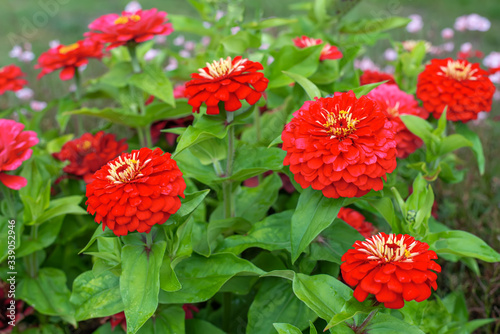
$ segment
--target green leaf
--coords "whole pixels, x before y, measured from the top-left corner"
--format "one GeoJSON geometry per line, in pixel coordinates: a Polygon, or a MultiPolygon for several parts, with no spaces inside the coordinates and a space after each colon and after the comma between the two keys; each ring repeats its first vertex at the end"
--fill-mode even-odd
{"type": "Polygon", "coordinates": [[[62,198],[56,199],[51,201],[47,210],[40,215],[36,220],[25,225],[41,224],[52,219],[56,217],[65,215],[69,214],[78,215],[83,215],[87,214],[87,211],[80,207],[79,204],[84,196],[69,196],[62,198]]]}
{"type": "Polygon", "coordinates": [[[438,253],[445,253],[454,254],[460,256],[476,258],[491,263],[500,261],[500,254],[490,247],[481,239],[474,235],[464,231],[454,230],[452,231],[445,231],[437,233],[432,233],[428,234],[425,240],[429,244],[430,248],[435,250],[438,253]]]}
{"type": "Polygon", "coordinates": [[[110,316],[123,311],[124,307],[120,293],[119,282],[119,278],[107,270],[97,277],[92,271],[87,271],[77,277],[74,281],[72,294],[70,299],[71,303],[75,305],[76,311],[76,320],[80,321],[88,319],[110,316]]]}
{"type": "Polygon", "coordinates": [[[160,289],[171,292],[180,290],[182,287],[178,279],[174,270],[173,271],[171,260],[169,256],[165,256],[160,270],[160,289]]]}
{"type": "Polygon", "coordinates": [[[35,237],[26,234],[21,236],[21,241],[22,247],[20,247],[16,253],[16,256],[19,258],[43,249],[49,246],[54,243],[61,229],[63,219],[64,218],[60,216],[55,218],[49,223],[44,224],[38,227],[37,233],[35,237]]]}
{"type": "Polygon", "coordinates": [[[315,326],[313,322],[311,320],[310,322],[310,330],[309,334],[317,334],[317,331],[315,326]]]}
{"type": "Polygon", "coordinates": [[[102,109],[94,108],[84,108],[80,109],[66,112],[63,114],[74,115],[85,115],[92,116],[104,119],[112,122],[130,127],[144,126],[147,125],[146,119],[141,115],[133,113],[126,109],[122,109],[106,108],[102,109]]]}
{"type": "Polygon", "coordinates": [[[203,302],[209,299],[231,278],[236,275],[249,276],[261,276],[264,272],[246,260],[239,258],[232,254],[226,253],[214,254],[208,258],[194,254],[189,258],[182,261],[175,267],[175,271],[182,286],[181,290],[173,292],[160,291],[160,303],[178,303],[178,304],[203,302]]]}
{"type": "Polygon", "coordinates": [[[130,84],[141,89],[142,90],[147,93],[154,96],[175,107],[175,100],[173,94],[173,89],[172,85],[170,81],[166,76],[161,68],[157,66],[153,65],[147,65],[142,68],[142,73],[137,73],[132,75],[129,80],[130,84]]]}
{"type": "Polygon", "coordinates": [[[87,244],[78,254],[80,254],[87,250],[88,248],[92,246],[95,241],[100,237],[111,237],[115,236],[115,235],[111,229],[107,228],[106,227],[103,231],[102,225],[99,225],[96,229],[93,235],[87,244]]]}
{"type": "Polygon", "coordinates": [[[442,156],[446,154],[456,150],[463,147],[472,147],[473,145],[472,143],[463,136],[459,134],[453,134],[451,135],[446,137],[441,141],[439,149],[439,154],[442,156]]]}
{"type": "Polygon", "coordinates": [[[327,19],[328,18],[327,9],[327,1],[325,0],[315,0],[314,3],[313,8],[314,16],[316,20],[319,24],[323,24],[327,19]]]}
{"type": "MultiPolygon", "coordinates": [[[[185,313],[181,305],[177,306],[160,306],[158,312],[156,312],[154,318],[150,318],[140,329],[137,333],[140,334],[176,334],[185,333],[185,325],[184,323],[185,313]]],[[[128,322],[127,325],[128,328],[128,322]]]]}
{"type": "Polygon", "coordinates": [[[116,87],[125,87],[127,84],[129,78],[133,72],[132,66],[130,62],[120,62],[111,67],[109,71],[102,76],[99,80],[99,82],[116,87]]]}
{"type": "Polygon", "coordinates": [[[209,322],[199,319],[186,319],[185,326],[186,324],[186,333],[193,334],[224,334],[226,333],[209,322]]]}
{"type": "Polygon", "coordinates": [[[261,43],[260,37],[249,32],[245,30],[241,30],[235,34],[226,37],[221,40],[221,43],[226,50],[231,53],[240,54],[244,53],[249,48],[258,48],[261,43]]]}
{"type": "Polygon", "coordinates": [[[373,334],[399,334],[403,333],[408,334],[424,334],[424,332],[417,327],[413,326],[406,322],[388,314],[378,313],[370,322],[366,329],[368,333],[373,334]]]}
{"type": "Polygon", "coordinates": [[[419,117],[412,115],[400,115],[401,119],[410,132],[411,132],[423,140],[425,144],[429,147],[432,141],[438,141],[438,139],[433,133],[433,128],[431,124],[425,120],[419,117]]]}
{"type": "Polygon", "coordinates": [[[488,324],[492,323],[496,321],[497,320],[493,318],[490,318],[486,319],[477,319],[470,321],[465,324],[465,329],[466,329],[468,333],[472,333],[477,329],[488,324]]]}
{"type": "Polygon", "coordinates": [[[352,89],[352,90],[358,99],[359,98],[362,96],[367,94],[374,89],[379,86],[385,83],[385,81],[383,81],[381,82],[373,83],[360,86],[356,88],[352,89]]]}
{"type": "Polygon", "coordinates": [[[298,74],[285,71],[281,71],[288,76],[300,85],[305,91],[309,97],[310,100],[314,100],[315,97],[322,97],[321,92],[317,86],[308,79],[303,76],[298,74]]]}
{"type": "Polygon", "coordinates": [[[310,320],[315,320],[316,316],[306,305],[296,298],[293,292],[291,282],[282,280],[278,278],[267,278],[262,284],[250,307],[248,314],[248,323],[246,331],[247,334],[273,334],[272,323],[289,323],[301,329],[307,328],[310,320]]]}
{"type": "Polygon", "coordinates": [[[369,19],[364,19],[356,21],[345,22],[339,29],[340,33],[358,34],[362,34],[380,32],[396,28],[405,27],[411,20],[407,18],[401,17],[391,17],[384,19],[385,18],[369,19]]]}
{"type": "Polygon", "coordinates": [[[148,252],[145,245],[127,244],[122,249],[122,274],[120,277],[120,290],[122,299],[125,306],[125,312],[127,323],[127,329],[128,333],[136,333],[139,329],[154,313],[158,305],[158,295],[160,288],[160,269],[166,246],[166,241],[159,241],[154,243],[148,252]]]}
{"type": "Polygon", "coordinates": [[[177,32],[186,32],[196,34],[202,36],[212,36],[213,32],[212,29],[208,29],[203,26],[203,21],[196,18],[180,15],[175,15],[169,14],[168,17],[177,32]]]}
{"type": "Polygon", "coordinates": [[[70,292],[66,285],[66,276],[64,272],[58,269],[45,267],[38,271],[38,276],[34,278],[28,277],[21,279],[17,288],[18,298],[25,301],[30,305],[36,306],[36,310],[42,314],[61,317],[66,321],[76,326],[75,316],[74,318],[75,311],[73,306],[70,302],[70,292]]]}
{"type": "Polygon", "coordinates": [[[250,22],[242,25],[242,28],[258,30],[266,29],[281,26],[287,26],[295,23],[298,22],[298,19],[278,18],[272,18],[268,19],[265,19],[258,22],[250,22]]]}
{"type": "Polygon", "coordinates": [[[309,187],[302,192],[299,199],[295,213],[292,217],[291,228],[291,238],[292,262],[295,262],[299,256],[318,235],[325,229],[332,224],[344,202],[344,198],[334,199],[325,197],[322,193],[309,187]]]}
{"type": "Polygon", "coordinates": [[[52,140],[48,142],[46,147],[47,153],[51,154],[60,152],[62,148],[63,145],[67,142],[73,139],[74,135],[75,134],[66,134],[68,135],[61,136],[52,140]]]}
{"type": "Polygon", "coordinates": [[[463,136],[472,143],[472,150],[476,158],[478,164],[478,168],[481,175],[483,175],[485,170],[485,159],[481,142],[479,136],[474,131],[470,130],[466,124],[460,122],[456,122],[455,127],[457,133],[463,136]]]}
{"type": "Polygon", "coordinates": [[[234,181],[243,181],[268,171],[280,171],[283,167],[283,161],[286,155],[284,150],[277,148],[272,148],[254,147],[245,145],[243,146],[239,146],[236,153],[233,169],[233,175],[229,178],[234,181]]]}
{"type": "Polygon", "coordinates": [[[279,334],[302,334],[302,331],[301,331],[296,327],[292,325],[285,323],[274,323],[273,325],[279,334]]]}

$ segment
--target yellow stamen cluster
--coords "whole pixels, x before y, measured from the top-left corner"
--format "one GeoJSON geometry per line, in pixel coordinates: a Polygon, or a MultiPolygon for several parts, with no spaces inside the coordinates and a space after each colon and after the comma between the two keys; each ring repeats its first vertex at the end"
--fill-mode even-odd
{"type": "Polygon", "coordinates": [[[115,25],[124,24],[128,23],[130,21],[136,22],[140,20],[142,18],[138,15],[134,14],[135,15],[125,16],[121,16],[117,18],[114,22],[115,25]]]}
{"type": "Polygon", "coordinates": [[[233,72],[242,70],[247,59],[241,59],[234,64],[233,65],[231,57],[227,57],[225,60],[221,57],[219,61],[214,60],[212,64],[206,63],[209,74],[203,69],[199,69],[199,74],[203,77],[207,79],[214,79],[228,75],[233,72]]]}
{"type": "Polygon", "coordinates": [[[396,234],[390,234],[387,240],[381,235],[374,236],[361,243],[366,248],[359,248],[358,250],[369,255],[367,259],[388,262],[413,262],[412,258],[420,253],[417,252],[412,252],[413,248],[417,245],[417,240],[408,245],[406,244],[404,235],[398,240],[396,234]]]}
{"type": "Polygon", "coordinates": [[[90,148],[91,148],[92,144],[91,142],[87,140],[87,141],[82,142],[84,143],[79,144],[79,148],[86,151],[87,150],[90,148]]]}
{"type": "Polygon", "coordinates": [[[126,183],[135,179],[142,176],[141,171],[151,160],[151,159],[146,160],[141,166],[141,161],[137,159],[136,152],[130,157],[125,157],[121,156],[113,163],[109,161],[108,166],[111,168],[108,170],[109,174],[106,178],[112,183],[117,184],[126,183]]]}
{"type": "Polygon", "coordinates": [[[440,75],[444,75],[459,81],[466,80],[477,80],[477,77],[473,75],[477,72],[477,69],[472,69],[472,64],[467,64],[457,61],[449,60],[446,67],[442,65],[440,68],[442,72],[437,73],[440,75]]]}
{"type": "Polygon", "coordinates": [[[330,112],[325,109],[324,108],[322,114],[325,119],[325,123],[319,122],[326,130],[327,134],[329,134],[330,138],[345,137],[351,134],[356,130],[356,126],[360,121],[359,119],[353,118],[349,106],[348,110],[341,110],[337,112],[330,112]]]}
{"type": "Polygon", "coordinates": [[[397,117],[399,114],[399,108],[400,102],[398,101],[393,107],[389,106],[389,101],[386,101],[387,105],[388,105],[387,112],[392,118],[397,117]]]}
{"type": "Polygon", "coordinates": [[[73,51],[79,48],[79,44],[77,43],[73,43],[73,44],[61,47],[59,50],[60,55],[61,54],[65,54],[69,52],[73,51]]]}

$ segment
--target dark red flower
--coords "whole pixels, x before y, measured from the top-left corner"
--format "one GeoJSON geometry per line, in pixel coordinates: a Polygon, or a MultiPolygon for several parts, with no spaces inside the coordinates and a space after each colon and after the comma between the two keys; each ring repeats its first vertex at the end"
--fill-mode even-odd
{"type": "Polygon", "coordinates": [[[428,119],[429,113],[424,109],[419,107],[418,103],[412,94],[408,94],[401,90],[395,85],[384,84],[373,89],[367,96],[378,103],[382,111],[384,111],[388,117],[390,119],[396,123],[396,127],[397,157],[403,159],[412,153],[417,149],[422,146],[423,142],[421,139],[409,131],[399,116],[405,114],[414,115],[424,119],[428,119]]]}
{"type": "Polygon", "coordinates": [[[191,304],[183,304],[183,306],[182,307],[185,312],[185,319],[192,319],[193,317],[193,311],[195,312],[199,312],[199,309],[195,306],[191,304]]]}
{"type": "MultiPolygon", "coordinates": [[[[320,61],[329,60],[333,60],[342,58],[343,56],[336,46],[333,46],[328,43],[326,43],[320,54],[320,61]]],[[[311,46],[318,45],[324,43],[324,41],[320,39],[316,39],[305,36],[298,37],[292,40],[296,47],[302,48],[306,48],[311,46]]]]}
{"type": "Polygon", "coordinates": [[[7,334],[11,333],[14,328],[19,328],[20,322],[26,317],[32,314],[34,310],[32,306],[27,307],[23,301],[9,298],[9,293],[11,293],[11,290],[15,291],[16,287],[6,282],[0,281],[0,334],[7,334]],[[9,324],[13,322],[18,327],[15,327],[9,324]]]}
{"type": "Polygon", "coordinates": [[[438,258],[435,252],[429,249],[428,244],[419,241],[408,235],[397,234],[386,234],[382,232],[377,235],[362,241],[356,241],[352,249],[348,250],[342,257],[341,271],[344,281],[354,289],[354,297],[359,301],[363,302],[369,294],[373,294],[378,302],[384,303],[385,308],[398,309],[404,307],[404,301],[414,300],[421,302],[429,298],[431,294],[431,286],[435,291],[437,287],[437,275],[432,271],[441,272],[441,267],[432,260],[438,258]]]}
{"type": "Polygon", "coordinates": [[[8,119],[0,119],[0,182],[11,189],[18,190],[27,185],[27,181],[24,177],[3,173],[6,171],[12,171],[20,167],[22,162],[30,158],[33,152],[31,148],[39,142],[36,132],[32,131],[23,131],[25,125],[8,119]]]}
{"type": "Polygon", "coordinates": [[[478,50],[473,50],[471,49],[467,51],[459,51],[457,54],[457,58],[460,59],[467,59],[475,57],[478,58],[482,58],[484,57],[484,53],[478,50]]]}
{"type": "Polygon", "coordinates": [[[88,39],[84,39],[70,45],[59,45],[41,54],[38,60],[38,64],[34,67],[43,69],[37,76],[38,80],[47,74],[57,70],[62,69],[59,75],[61,80],[69,80],[73,78],[76,70],[81,66],[88,64],[88,59],[92,58],[101,59],[104,55],[102,51],[103,45],[99,42],[88,39]]]}
{"type": "Polygon", "coordinates": [[[70,164],[64,167],[63,171],[69,174],[75,175],[84,179],[86,183],[92,182],[93,178],[93,174],[108,162],[128,150],[128,146],[124,139],[117,141],[114,134],[105,134],[102,130],[94,135],[90,133],[86,133],[79,138],[70,141],[64,144],[60,152],[52,154],[55,158],[61,161],[70,161],[70,164]]]}
{"type": "MultiPolygon", "coordinates": [[[[151,126],[151,135],[153,144],[157,143],[160,138],[161,130],[174,128],[181,127],[186,127],[192,124],[194,118],[192,115],[177,119],[171,119],[163,121],[159,121],[155,123],[151,126]]],[[[177,134],[166,132],[165,137],[167,142],[170,146],[174,146],[176,140],[178,136],[177,134]]]]}
{"type": "Polygon", "coordinates": [[[446,116],[448,120],[467,122],[478,118],[478,113],[484,111],[488,112],[491,108],[493,95],[495,91],[495,87],[488,76],[488,72],[480,68],[478,63],[470,63],[466,60],[454,60],[450,58],[444,59],[433,59],[419,76],[417,86],[417,97],[423,101],[423,105],[425,109],[433,113],[434,118],[439,118],[446,106],[448,107],[446,116]]]}
{"type": "MultiPolygon", "coordinates": [[[[278,173],[278,176],[280,176],[282,183],[282,187],[280,188],[284,190],[288,193],[292,193],[296,191],[295,187],[294,186],[287,175],[283,173],[278,173]]],[[[256,176],[243,181],[243,185],[250,188],[257,187],[259,184],[259,180],[258,176],[256,176]]],[[[266,177],[273,174],[273,171],[268,171],[264,173],[263,172],[263,177],[266,177]]]]}
{"type": "Polygon", "coordinates": [[[181,172],[169,153],[165,153],[157,147],[154,151],[148,148],[143,148],[129,153],[125,153],[105,165],[94,174],[94,180],[88,184],[86,189],[88,212],[95,216],[95,221],[103,224],[103,229],[107,226],[118,236],[127,234],[133,231],[144,232],[148,233],[153,225],[166,223],[171,214],[176,213],[182,204],[178,196],[184,197],[184,192],[186,185],[181,172]]]}
{"type": "Polygon", "coordinates": [[[365,217],[360,213],[350,208],[341,208],[337,216],[340,220],[341,219],[359,232],[360,234],[366,238],[368,238],[372,236],[375,230],[374,226],[369,222],[365,221],[365,217]]]}
{"type": "Polygon", "coordinates": [[[387,81],[386,84],[396,84],[394,77],[390,74],[388,73],[369,70],[365,70],[361,76],[360,77],[360,83],[361,85],[365,85],[373,83],[379,83],[377,82],[387,81]]]}
{"type": "Polygon", "coordinates": [[[286,125],[282,134],[283,148],[287,153],[283,165],[289,165],[295,179],[304,189],[310,186],[317,190],[321,190],[326,197],[334,198],[343,197],[360,197],[372,190],[380,190],[384,187],[382,179],[396,168],[396,155],[395,126],[393,122],[388,119],[375,102],[365,96],[357,99],[353,91],[345,93],[335,93],[333,97],[323,98],[318,98],[314,101],[306,101],[300,109],[295,112],[291,122],[286,125]]]}
{"type": "Polygon", "coordinates": [[[172,25],[166,20],[167,12],[159,11],[155,8],[147,10],[139,10],[135,12],[122,12],[121,16],[118,14],[109,14],[101,16],[89,25],[90,32],[85,33],[84,35],[102,43],[110,43],[107,49],[112,49],[130,42],[141,43],[152,39],[157,35],[169,35],[173,30],[172,25]]]}
{"type": "Polygon", "coordinates": [[[11,64],[13,65],[8,65],[0,68],[0,95],[4,94],[7,91],[18,91],[22,89],[28,82],[21,78],[25,76],[25,75],[18,66],[11,64]]]}
{"type": "Polygon", "coordinates": [[[123,311],[118,313],[111,316],[101,318],[100,321],[101,324],[106,324],[104,323],[109,322],[111,326],[111,330],[114,331],[115,327],[119,325],[123,330],[125,332],[127,332],[127,327],[125,314],[123,311]]]}
{"type": "Polygon", "coordinates": [[[207,104],[207,114],[219,114],[218,104],[222,101],[226,111],[234,111],[239,109],[242,105],[240,100],[244,99],[251,105],[257,103],[268,84],[268,79],[264,77],[263,73],[258,71],[264,69],[260,63],[244,59],[240,56],[236,56],[233,60],[229,57],[215,61],[211,64],[207,63],[207,67],[199,69],[199,73],[195,73],[191,74],[192,80],[186,83],[186,95],[189,99],[188,103],[193,107],[193,112],[198,112],[202,103],[207,104]]]}

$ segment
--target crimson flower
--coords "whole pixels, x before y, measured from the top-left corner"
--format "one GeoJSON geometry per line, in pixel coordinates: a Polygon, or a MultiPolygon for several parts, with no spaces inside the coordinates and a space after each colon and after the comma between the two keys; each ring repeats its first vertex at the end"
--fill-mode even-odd
{"type": "Polygon", "coordinates": [[[365,70],[361,76],[360,77],[360,83],[361,85],[365,85],[373,83],[379,83],[377,82],[387,81],[386,84],[396,84],[393,75],[389,74],[390,73],[381,72],[373,70],[365,70]]]}
{"type": "Polygon", "coordinates": [[[432,271],[441,272],[441,267],[432,260],[438,258],[435,252],[429,249],[428,244],[415,240],[412,236],[399,234],[386,234],[382,232],[364,241],[356,241],[353,249],[349,249],[342,257],[341,271],[344,281],[354,289],[354,296],[358,301],[363,302],[369,294],[373,294],[378,302],[384,303],[385,308],[398,309],[404,307],[404,301],[414,300],[421,302],[429,298],[431,294],[431,286],[435,291],[437,287],[437,275],[432,271]]]}
{"type": "Polygon", "coordinates": [[[114,331],[115,327],[119,326],[124,330],[122,331],[127,332],[127,326],[125,314],[123,311],[118,313],[111,316],[105,317],[100,319],[100,323],[103,324],[107,322],[109,322],[111,326],[111,330],[114,331]]]}
{"type": "Polygon", "coordinates": [[[294,113],[291,122],[286,125],[281,137],[283,141],[283,150],[287,151],[283,165],[290,165],[290,171],[294,174],[294,178],[304,189],[310,186],[317,190],[321,190],[326,197],[334,198],[343,197],[360,197],[372,190],[381,190],[383,186],[382,179],[396,168],[396,155],[395,126],[375,102],[365,96],[357,99],[353,91],[345,93],[335,93],[333,97],[323,98],[318,98],[314,101],[306,101],[302,107],[294,113]]]}
{"type": "Polygon", "coordinates": [[[495,87],[488,76],[488,72],[480,68],[478,63],[470,63],[466,60],[454,60],[450,58],[444,59],[433,59],[419,76],[417,86],[417,97],[423,101],[423,105],[425,109],[433,113],[434,118],[439,118],[445,107],[448,107],[446,116],[448,120],[466,122],[477,119],[479,112],[484,111],[488,112],[491,108],[495,87]]]}
{"type": "Polygon", "coordinates": [[[0,280],[0,334],[10,334],[15,327],[12,326],[8,323],[12,321],[17,325],[26,317],[32,314],[34,311],[33,307],[25,305],[24,301],[18,300],[13,299],[8,297],[10,289],[10,284],[0,280]],[[15,305],[13,312],[7,308],[12,308],[12,305],[15,305]],[[14,316],[14,319],[10,317],[10,315],[14,316]],[[15,304],[11,303],[14,302],[15,304]]]}
{"type": "MultiPolygon", "coordinates": [[[[194,118],[192,115],[184,117],[177,119],[171,119],[157,122],[151,125],[151,135],[153,144],[157,143],[160,140],[161,130],[174,128],[181,127],[186,127],[192,124],[194,118]]],[[[169,133],[165,133],[165,138],[167,142],[170,146],[174,146],[178,135],[173,133],[169,133]]]]}
{"type": "Polygon", "coordinates": [[[399,115],[408,114],[417,116],[424,119],[428,119],[429,113],[424,109],[419,107],[418,103],[412,94],[408,94],[401,90],[395,85],[390,85],[384,84],[373,89],[367,96],[378,103],[380,107],[392,121],[396,122],[396,137],[395,137],[397,144],[397,157],[404,159],[412,153],[418,148],[422,146],[423,142],[420,138],[410,132],[402,121],[399,115]]]}
{"type": "Polygon", "coordinates": [[[73,78],[78,67],[88,64],[88,59],[93,58],[99,59],[103,57],[102,49],[103,45],[98,41],[94,41],[89,39],[85,39],[70,45],[59,45],[41,54],[38,60],[38,64],[34,67],[43,69],[37,76],[38,80],[45,75],[62,68],[62,70],[59,75],[61,80],[69,80],[73,78]]]}
{"type": "Polygon", "coordinates": [[[186,185],[181,172],[169,153],[165,153],[157,147],[154,151],[148,148],[142,148],[131,153],[125,153],[106,164],[94,174],[94,180],[88,184],[86,189],[88,212],[95,216],[95,221],[103,224],[103,229],[107,226],[118,236],[127,234],[133,231],[144,232],[148,233],[153,225],[166,223],[171,214],[176,213],[182,204],[178,196],[184,197],[184,192],[186,185]]]}
{"type": "Polygon", "coordinates": [[[130,12],[124,11],[121,15],[117,14],[108,14],[102,16],[90,23],[89,28],[91,31],[84,34],[94,40],[103,43],[109,43],[108,50],[124,45],[130,42],[139,43],[153,39],[157,35],[169,35],[173,30],[172,25],[166,20],[167,12],[159,11],[155,8],[147,10],[139,10],[135,12],[130,12]]]}
{"type": "Polygon", "coordinates": [[[365,217],[360,213],[350,208],[341,208],[337,216],[340,220],[341,219],[359,232],[360,234],[366,238],[368,238],[372,236],[375,230],[374,226],[369,222],[365,221],[365,217]]]}
{"type": "Polygon", "coordinates": [[[3,95],[7,91],[18,91],[22,89],[27,83],[27,81],[21,78],[25,75],[18,66],[11,64],[13,65],[8,65],[0,68],[0,95],[3,95]]]}
{"type": "Polygon", "coordinates": [[[25,125],[8,119],[0,119],[0,182],[11,189],[18,190],[27,185],[27,181],[24,177],[3,173],[6,171],[11,171],[16,169],[21,166],[22,162],[30,158],[33,152],[30,148],[39,142],[36,132],[32,131],[23,131],[25,125]]]}
{"type": "Polygon", "coordinates": [[[52,154],[55,158],[61,161],[68,161],[71,163],[64,167],[62,171],[83,178],[87,184],[93,180],[93,174],[109,161],[115,158],[123,152],[128,150],[128,146],[124,139],[116,141],[114,134],[105,134],[102,130],[94,135],[90,133],[86,133],[79,138],[70,141],[64,144],[60,152],[52,154]]]}
{"type": "Polygon", "coordinates": [[[207,66],[199,69],[199,73],[195,73],[191,74],[192,80],[186,83],[186,88],[185,95],[189,98],[188,102],[193,108],[193,112],[199,112],[200,107],[203,102],[207,105],[207,114],[212,115],[219,114],[218,103],[222,101],[226,111],[234,111],[239,109],[242,105],[240,100],[244,99],[251,105],[255,104],[260,98],[268,84],[268,79],[264,77],[263,73],[258,71],[264,69],[260,63],[251,61],[240,56],[236,56],[233,60],[229,57],[215,61],[211,64],[207,63],[207,66]]]}
{"type": "Polygon", "coordinates": [[[185,313],[185,319],[193,319],[193,311],[195,312],[199,312],[199,309],[195,306],[191,304],[183,304],[183,306],[182,307],[185,313]]]}
{"type": "MultiPolygon", "coordinates": [[[[333,60],[342,58],[343,56],[336,46],[333,46],[328,43],[326,43],[320,54],[320,61],[329,60],[333,60]]],[[[320,39],[316,39],[305,36],[298,37],[292,40],[296,47],[302,48],[306,48],[311,46],[318,45],[324,43],[324,41],[320,39]]]]}

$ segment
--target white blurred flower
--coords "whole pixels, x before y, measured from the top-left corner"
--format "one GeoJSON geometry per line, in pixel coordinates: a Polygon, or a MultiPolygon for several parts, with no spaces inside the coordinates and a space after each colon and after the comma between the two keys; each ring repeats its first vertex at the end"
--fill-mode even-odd
{"type": "Polygon", "coordinates": [[[493,96],[493,100],[498,101],[500,100],[500,90],[496,90],[493,96]]]}
{"type": "Polygon", "coordinates": [[[184,36],[182,35],[180,35],[174,39],[173,42],[174,45],[179,46],[183,44],[184,44],[185,40],[184,36]]]}
{"type": "Polygon", "coordinates": [[[500,72],[497,72],[489,76],[489,78],[493,83],[500,84],[500,72]]]}
{"type": "Polygon", "coordinates": [[[176,58],[171,57],[170,59],[169,57],[169,61],[167,65],[164,69],[166,71],[172,71],[178,68],[178,62],[176,58]]]}
{"type": "Polygon", "coordinates": [[[411,20],[411,22],[406,26],[406,30],[411,33],[415,33],[419,31],[423,28],[423,21],[421,16],[417,14],[413,14],[408,16],[411,20]]]}
{"type": "Polygon", "coordinates": [[[179,51],[179,55],[184,58],[189,58],[191,57],[191,53],[187,50],[183,49],[184,50],[179,51]]]}
{"type": "Polygon", "coordinates": [[[34,94],[33,90],[29,88],[25,87],[15,92],[16,96],[21,100],[25,101],[30,100],[33,98],[34,94]]]}
{"type": "Polygon", "coordinates": [[[270,46],[270,44],[268,43],[262,43],[260,47],[259,46],[259,50],[267,50],[270,46]]]}
{"type": "Polygon", "coordinates": [[[479,125],[485,121],[488,117],[489,116],[489,112],[479,112],[477,115],[477,119],[476,119],[471,122],[475,125],[479,125]]]}
{"type": "Polygon", "coordinates": [[[68,89],[70,93],[71,92],[75,92],[76,90],[76,83],[75,85],[74,83],[70,85],[68,89]]]}
{"type": "Polygon", "coordinates": [[[484,58],[483,63],[483,64],[489,68],[495,68],[500,67],[500,52],[497,52],[493,51],[484,58]]]}
{"type": "Polygon", "coordinates": [[[184,45],[184,48],[189,51],[191,51],[195,49],[196,43],[193,41],[186,41],[184,45]]]}
{"type": "Polygon", "coordinates": [[[15,45],[11,51],[9,53],[9,57],[14,58],[18,58],[22,55],[23,51],[22,47],[18,45],[15,45]]]}
{"type": "Polygon", "coordinates": [[[363,70],[361,71],[372,70],[379,70],[378,66],[376,66],[374,62],[369,58],[365,56],[360,60],[356,59],[354,62],[355,69],[356,68],[363,70]]]}
{"type": "MultiPolygon", "coordinates": [[[[416,47],[418,43],[422,42],[422,40],[408,40],[402,42],[403,47],[406,51],[410,52],[416,47]]],[[[424,41],[423,40],[426,52],[428,52],[431,50],[432,46],[432,45],[430,42],[424,41]]]]}
{"type": "Polygon", "coordinates": [[[50,49],[55,48],[60,45],[60,41],[58,40],[53,40],[49,42],[49,47],[52,48],[50,49]]]}
{"type": "Polygon", "coordinates": [[[220,10],[217,10],[216,13],[215,20],[218,21],[223,17],[225,16],[225,12],[220,10]]]}
{"type": "Polygon", "coordinates": [[[393,48],[389,48],[385,50],[384,55],[385,59],[388,61],[394,61],[396,60],[398,55],[396,51],[397,50],[391,49],[393,48]]]}
{"type": "Polygon", "coordinates": [[[205,21],[202,23],[204,28],[208,29],[212,26],[211,23],[205,21]]]}
{"type": "Polygon", "coordinates": [[[77,68],[80,73],[82,73],[87,68],[87,64],[85,64],[77,68]]]}
{"type": "Polygon", "coordinates": [[[447,42],[442,45],[442,49],[447,52],[452,52],[454,48],[454,43],[452,42],[447,42]]]}
{"type": "Polygon", "coordinates": [[[267,65],[270,65],[273,61],[274,63],[274,57],[270,56],[269,56],[267,60],[267,65]]]}
{"type": "Polygon", "coordinates": [[[468,29],[468,16],[460,16],[455,20],[454,29],[460,31],[464,31],[468,29]]]}
{"type": "Polygon", "coordinates": [[[127,12],[133,13],[137,12],[137,11],[142,9],[142,8],[141,4],[137,1],[131,1],[126,5],[125,10],[127,12]]]}
{"type": "Polygon", "coordinates": [[[205,36],[203,37],[202,37],[201,41],[202,45],[207,46],[209,45],[211,40],[210,37],[206,36],[205,36]]]}
{"type": "Polygon", "coordinates": [[[491,28],[491,23],[488,19],[477,14],[470,14],[467,18],[467,22],[468,30],[475,31],[487,31],[491,28]]]}
{"type": "Polygon", "coordinates": [[[144,56],[144,60],[146,61],[150,61],[157,57],[160,53],[160,50],[156,49],[149,49],[144,56]]]}
{"type": "Polygon", "coordinates": [[[47,103],[42,101],[31,101],[30,104],[31,109],[35,111],[40,111],[44,110],[47,106],[47,103]]]}
{"type": "Polygon", "coordinates": [[[465,42],[467,43],[463,43],[460,47],[460,51],[466,53],[471,51],[472,49],[472,44],[469,42],[465,42]]]}
{"type": "Polygon", "coordinates": [[[33,52],[29,51],[25,51],[17,58],[22,62],[28,63],[34,60],[35,56],[33,52]]]}
{"type": "Polygon", "coordinates": [[[154,39],[157,44],[165,44],[167,40],[167,36],[163,35],[156,35],[154,39]]]}
{"type": "Polygon", "coordinates": [[[233,27],[229,30],[231,30],[232,35],[234,35],[240,31],[242,29],[238,26],[234,27],[233,27]]]}
{"type": "Polygon", "coordinates": [[[394,74],[395,73],[395,69],[394,66],[390,65],[388,65],[384,67],[383,72],[391,74],[394,74]]]}
{"type": "Polygon", "coordinates": [[[446,28],[441,31],[441,35],[443,39],[450,39],[454,37],[454,30],[450,28],[446,28]]]}

